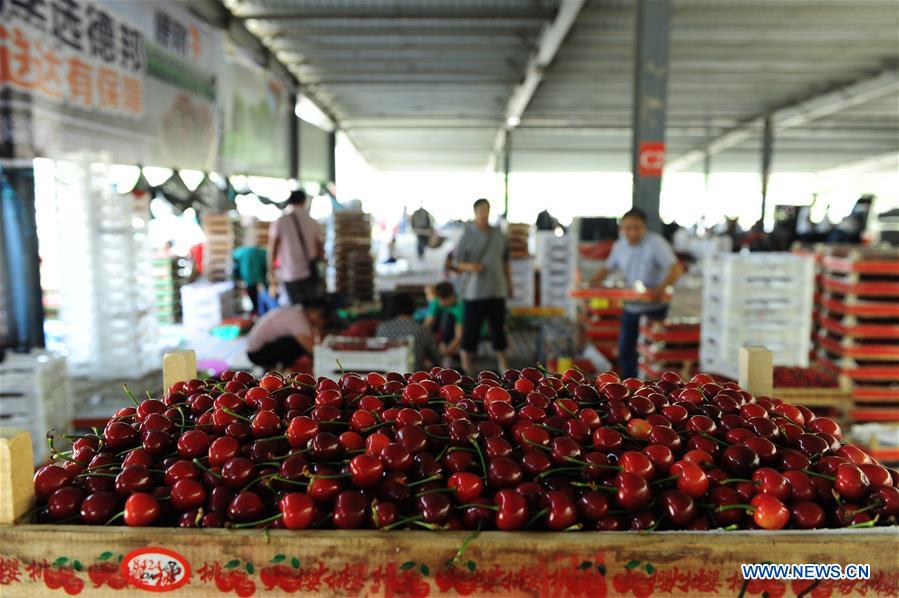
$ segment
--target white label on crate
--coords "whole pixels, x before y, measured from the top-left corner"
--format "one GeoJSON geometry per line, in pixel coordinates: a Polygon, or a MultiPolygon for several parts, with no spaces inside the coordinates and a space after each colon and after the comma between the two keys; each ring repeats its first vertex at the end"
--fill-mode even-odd
{"type": "Polygon", "coordinates": [[[135,550],[128,554],[122,561],[120,571],[122,576],[139,589],[157,592],[165,592],[178,589],[188,582],[191,574],[190,566],[186,558],[175,552],[164,548],[154,547],[148,547],[135,550]]]}

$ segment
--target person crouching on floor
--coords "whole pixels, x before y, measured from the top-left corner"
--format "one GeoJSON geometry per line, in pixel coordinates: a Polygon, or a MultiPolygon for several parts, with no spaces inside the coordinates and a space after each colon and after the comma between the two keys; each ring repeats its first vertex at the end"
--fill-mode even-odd
{"type": "Polygon", "coordinates": [[[304,355],[312,355],[314,345],[320,337],[322,328],[328,320],[328,305],[323,299],[307,300],[305,306],[297,305],[276,308],[268,312],[257,321],[249,333],[247,341],[247,354],[251,362],[268,370],[288,366],[304,355]]]}

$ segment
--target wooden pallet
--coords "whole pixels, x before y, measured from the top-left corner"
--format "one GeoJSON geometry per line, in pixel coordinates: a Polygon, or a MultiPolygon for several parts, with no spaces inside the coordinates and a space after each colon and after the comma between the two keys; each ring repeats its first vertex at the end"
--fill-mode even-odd
{"type": "MultiPolygon", "coordinates": [[[[740,595],[765,591],[772,595],[798,595],[810,586],[779,581],[751,584],[740,575],[740,564],[774,561],[785,563],[868,563],[872,571],[870,580],[840,583],[840,595],[884,596],[899,593],[899,556],[896,551],[897,528],[805,531],[617,532],[546,533],[540,532],[483,532],[470,541],[461,559],[451,560],[470,535],[466,532],[392,531],[286,531],[193,529],[11,524],[33,504],[31,453],[29,435],[5,430],[0,437],[0,559],[4,597],[50,595],[48,588],[64,583],[68,593],[107,596],[123,589],[130,595],[139,590],[164,591],[178,588],[181,594],[205,595],[235,591],[242,596],[260,593],[330,596],[423,596],[454,595],[529,596],[591,596],[671,594],[681,596],[740,595]]],[[[742,351],[740,384],[754,394],[771,394],[770,351],[742,351]]],[[[196,376],[195,356],[189,352],[165,356],[164,383],[196,376]]]]}

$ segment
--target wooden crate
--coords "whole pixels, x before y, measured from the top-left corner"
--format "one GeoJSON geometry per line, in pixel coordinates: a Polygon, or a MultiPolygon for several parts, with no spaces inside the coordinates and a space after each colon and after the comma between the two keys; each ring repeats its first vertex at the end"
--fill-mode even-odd
{"type": "MultiPolygon", "coordinates": [[[[266,593],[332,596],[579,596],[583,597],[672,595],[685,596],[730,595],[804,596],[815,581],[745,581],[739,568],[743,562],[870,564],[869,580],[822,582],[815,587],[841,595],[894,596],[899,592],[898,528],[805,531],[623,532],[484,532],[474,536],[466,532],[395,531],[322,531],[213,530],[55,525],[11,525],[32,503],[30,444],[26,433],[5,432],[0,436],[0,596],[54,595],[48,590],[59,588],[70,594],[107,596],[178,589],[180,593],[198,595],[221,593],[243,596],[266,593]],[[455,558],[467,539],[467,547],[460,558],[455,558]]],[[[754,352],[746,354],[741,382],[754,394],[771,387],[770,357],[754,352]]],[[[165,356],[166,382],[195,375],[195,362],[190,352],[165,356]]]]}

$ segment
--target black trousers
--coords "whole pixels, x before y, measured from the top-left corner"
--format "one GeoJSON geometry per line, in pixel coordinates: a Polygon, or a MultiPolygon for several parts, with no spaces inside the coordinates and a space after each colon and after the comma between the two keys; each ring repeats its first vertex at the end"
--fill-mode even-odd
{"type": "Polygon", "coordinates": [[[322,293],[322,289],[321,284],[318,278],[310,276],[309,278],[290,281],[284,281],[285,290],[289,300],[292,305],[304,304],[308,300],[321,297],[322,293]]]}
{"type": "Polygon", "coordinates": [[[247,284],[246,287],[247,294],[250,300],[252,305],[252,312],[255,316],[259,314],[259,289],[258,284],[247,284]]]}
{"type": "Polygon", "coordinates": [[[307,353],[306,349],[292,336],[283,336],[263,346],[255,352],[248,352],[248,357],[251,362],[267,369],[274,369],[281,365],[287,365],[292,363],[307,353]]]}
{"type": "Polygon", "coordinates": [[[506,308],[505,298],[491,298],[476,300],[466,300],[463,321],[463,330],[461,348],[467,352],[476,352],[484,320],[487,320],[488,326],[493,347],[495,351],[504,351],[508,344],[505,328],[506,308]]]}
{"type": "Polygon", "coordinates": [[[455,338],[456,317],[447,311],[444,311],[441,316],[438,322],[435,322],[434,326],[440,335],[441,342],[448,344],[452,342],[455,338]]]}
{"type": "Polygon", "coordinates": [[[639,332],[640,319],[644,316],[651,320],[664,320],[668,310],[668,305],[640,313],[624,311],[620,319],[619,352],[619,373],[622,378],[636,377],[638,372],[637,364],[638,360],[637,347],[639,332]]]}

